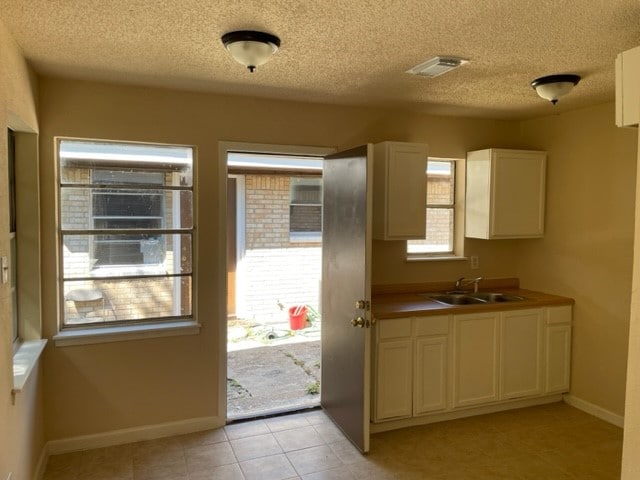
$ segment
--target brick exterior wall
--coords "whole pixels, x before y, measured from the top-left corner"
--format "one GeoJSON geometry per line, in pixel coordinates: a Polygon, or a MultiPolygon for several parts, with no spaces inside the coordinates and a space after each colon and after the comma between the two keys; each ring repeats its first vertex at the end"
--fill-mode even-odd
{"type": "MultiPolygon", "coordinates": [[[[278,322],[287,320],[286,312],[279,309],[278,302],[287,307],[300,304],[319,309],[319,287],[321,276],[321,242],[309,242],[291,241],[289,233],[290,213],[290,177],[283,175],[245,175],[246,237],[241,276],[243,284],[238,289],[236,304],[237,316],[262,322],[278,322]]],[[[296,215],[299,221],[298,226],[302,224],[310,225],[315,222],[304,218],[304,215],[296,215]]],[[[317,209],[306,207],[302,210],[311,210],[311,218],[318,216],[317,209]]]]}
{"type": "Polygon", "coordinates": [[[289,245],[289,176],[264,175],[245,175],[246,250],[265,248],[277,248],[289,245]]]}
{"type": "Polygon", "coordinates": [[[287,322],[286,308],[295,305],[309,305],[319,311],[320,300],[321,258],[321,246],[314,246],[247,250],[243,262],[244,293],[243,298],[237,297],[237,317],[254,320],[261,323],[287,322]],[[278,303],[283,304],[286,310],[280,310],[278,303]]]}

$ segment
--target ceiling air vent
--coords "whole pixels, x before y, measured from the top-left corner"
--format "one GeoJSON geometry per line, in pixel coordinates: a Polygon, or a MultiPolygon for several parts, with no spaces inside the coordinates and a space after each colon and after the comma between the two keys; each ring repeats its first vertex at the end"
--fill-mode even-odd
{"type": "Polygon", "coordinates": [[[468,60],[455,57],[435,57],[406,71],[406,73],[433,78],[445,73],[469,62],[468,60]]]}

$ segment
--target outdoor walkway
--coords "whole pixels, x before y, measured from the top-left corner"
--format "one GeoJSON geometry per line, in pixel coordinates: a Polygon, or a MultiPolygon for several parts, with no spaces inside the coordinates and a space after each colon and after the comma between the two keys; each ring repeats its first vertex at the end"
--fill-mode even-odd
{"type": "Polygon", "coordinates": [[[230,333],[227,373],[227,418],[234,419],[256,417],[278,412],[309,408],[319,405],[320,373],[320,352],[319,329],[309,328],[294,332],[284,330],[280,331],[275,328],[276,338],[270,340],[266,337],[269,332],[262,332],[249,338],[234,339],[230,333]]]}

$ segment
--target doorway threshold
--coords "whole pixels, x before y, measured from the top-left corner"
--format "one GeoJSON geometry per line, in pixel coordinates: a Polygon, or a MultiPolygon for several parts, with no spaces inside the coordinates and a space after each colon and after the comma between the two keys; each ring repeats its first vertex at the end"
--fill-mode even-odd
{"type": "Polygon", "coordinates": [[[228,417],[226,422],[227,424],[247,422],[248,421],[277,417],[299,414],[322,410],[318,399],[317,404],[311,406],[292,408],[288,408],[274,409],[262,412],[254,412],[251,414],[248,413],[245,415],[240,414],[236,416],[228,417]]]}

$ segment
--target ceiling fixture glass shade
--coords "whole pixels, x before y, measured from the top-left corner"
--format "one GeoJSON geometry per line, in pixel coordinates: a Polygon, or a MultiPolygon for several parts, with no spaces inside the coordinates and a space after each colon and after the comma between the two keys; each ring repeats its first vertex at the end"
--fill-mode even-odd
{"type": "Polygon", "coordinates": [[[559,98],[569,93],[573,88],[580,81],[581,77],[574,74],[558,74],[541,77],[531,82],[531,85],[536,91],[539,96],[549,101],[555,105],[559,98]]]}
{"type": "Polygon", "coordinates": [[[280,39],[273,35],[267,33],[255,31],[235,31],[224,34],[221,38],[222,42],[233,58],[241,64],[247,67],[250,72],[254,72],[257,66],[261,65],[267,62],[278,49],[280,45],[280,39]]]}

